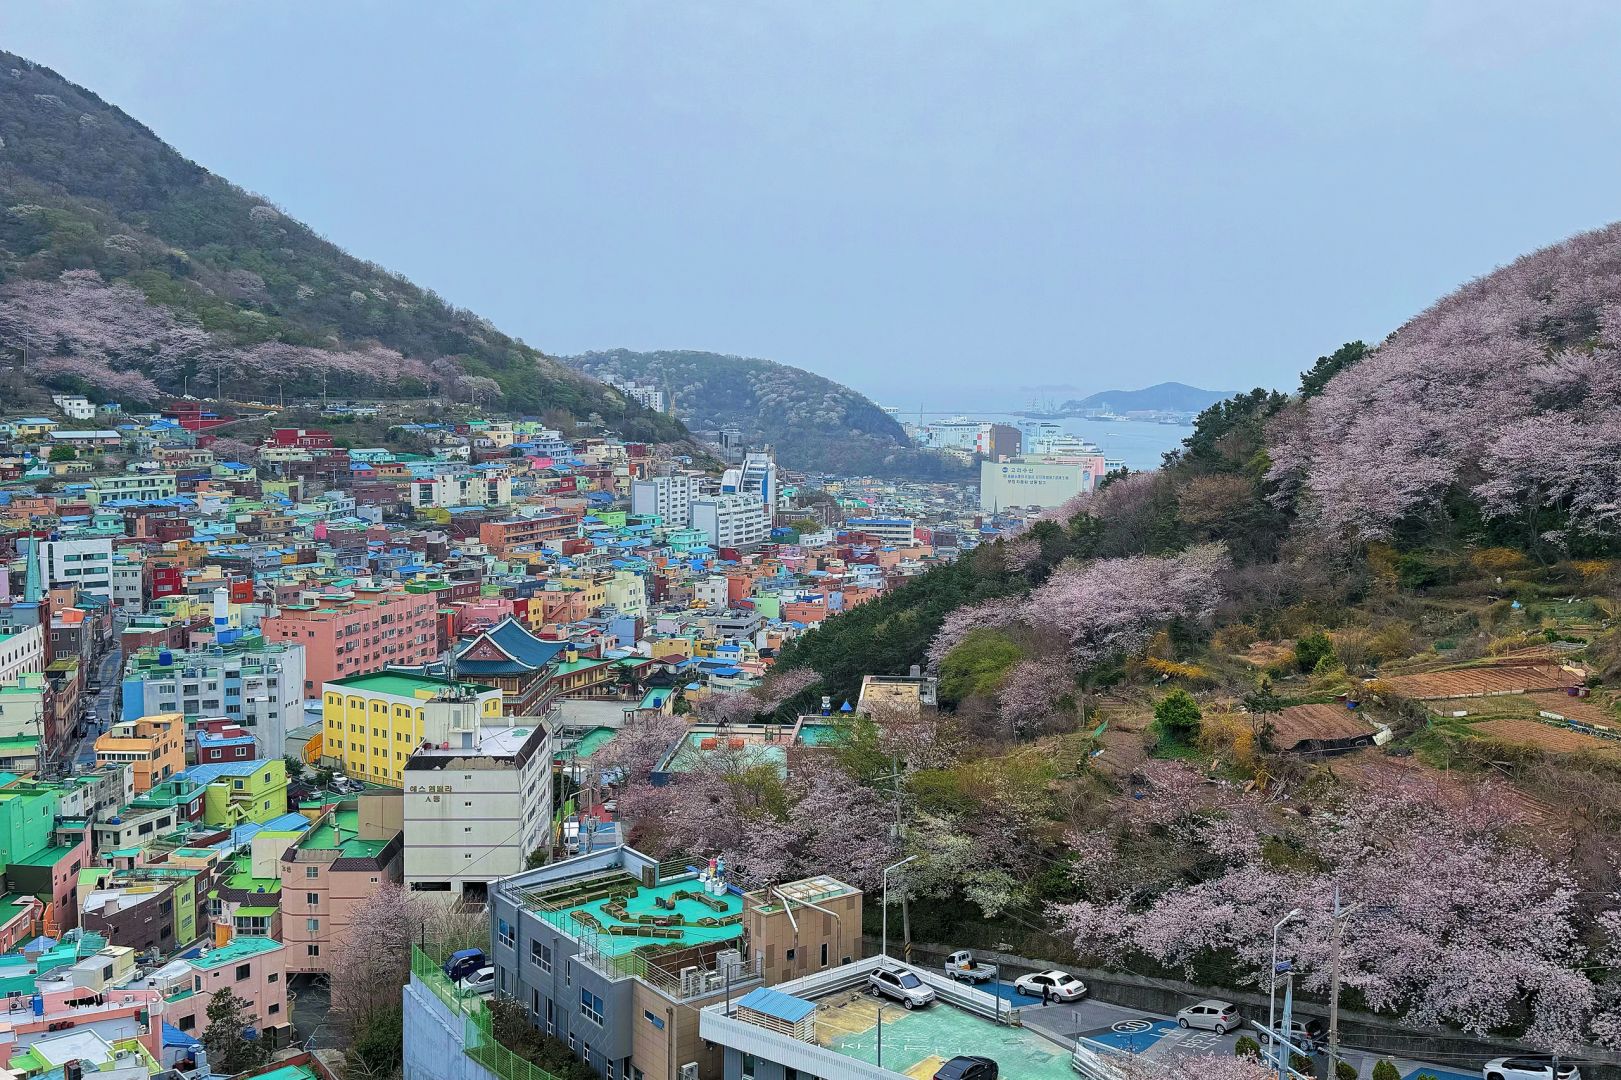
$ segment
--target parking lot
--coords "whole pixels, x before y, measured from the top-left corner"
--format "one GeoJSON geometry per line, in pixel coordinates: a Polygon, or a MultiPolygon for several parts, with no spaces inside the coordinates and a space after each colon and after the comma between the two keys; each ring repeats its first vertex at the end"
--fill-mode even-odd
{"type": "MultiPolygon", "coordinates": [[[[1025,1026],[1071,1048],[1082,1038],[1111,1049],[1141,1055],[1150,1060],[1179,1056],[1231,1056],[1239,1036],[1258,1037],[1252,1022],[1257,1021],[1264,1027],[1265,1017],[1245,1017],[1246,1025],[1239,1031],[1218,1035],[1211,1031],[1183,1029],[1172,1019],[1102,1002],[1083,1000],[1077,1003],[1043,1006],[1038,1003],[1021,1007],[1020,1018],[1025,1026]]],[[[1403,1080],[1411,1080],[1422,1073],[1434,1076],[1436,1080],[1480,1080],[1479,1062],[1472,1070],[1455,1065],[1447,1067],[1392,1056],[1403,1080]]],[[[1361,1079],[1368,1080],[1380,1055],[1342,1045],[1342,1058],[1358,1068],[1361,1079]]],[[[1326,1075],[1326,1055],[1317,1055],[1318,1075],[1326,1075]]]]}

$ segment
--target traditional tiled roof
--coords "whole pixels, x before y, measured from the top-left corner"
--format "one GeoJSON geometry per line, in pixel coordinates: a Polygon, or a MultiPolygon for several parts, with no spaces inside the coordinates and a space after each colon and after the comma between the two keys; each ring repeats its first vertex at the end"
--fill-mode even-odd
{"type": "Polygon", "coordinates": [[[544,641],[536,637],[514,618],[509,615],[498,624],[461,643],[456,650],[456,669],[459,676],[519,676],[529,674],[548,665],[569,646],[564,642],[544,641]]]}

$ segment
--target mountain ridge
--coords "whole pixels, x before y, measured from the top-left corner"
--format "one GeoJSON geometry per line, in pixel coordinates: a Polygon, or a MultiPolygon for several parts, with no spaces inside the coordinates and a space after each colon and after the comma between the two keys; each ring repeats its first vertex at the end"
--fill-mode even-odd
{"type": "Polygon", "coordinates": [[[561,358],[565,364],[596,377],[650,384],[666,392],[673,408],[687,416],[695,430],[736,428],[752,446],[770,442],[784,466],[807,471],[935,479],[967,479],[969,470],[935,453],[914,447],[897,420],[860,392],[819,374],[772,360],[695,350],[642,351],[615,349],[589,352],[561,358]]]}
{"type": "Polygon", "coordinates": [[[1108,408],[1115,412],[1140,411],[1197,412],[1232,395],[1233,391],[1218,391],[1208,390],[1175,381],[1166,381],[1135,390],[1112,390],[1095,393],[1084,398],[1065,401],[1061,411],[1069,412],[1108,408]]]}
{"type": "Polygon", "coordinates": [[[651,412],[403,277],[348,253],[278,208],[184,157],[138,120],[52,70],[9,52],[0,52],[0,337],[17,352],[10,380],[13,394],[65,388],[103,398],[177,395],[192,378],[232,385],[240,396],[311,395],[325,391],[352,396],[399,397],[439,396],[493,403],[573,421],[597,416],[629,437],[665,441],[685,436],[679,421],[651,412]]]}

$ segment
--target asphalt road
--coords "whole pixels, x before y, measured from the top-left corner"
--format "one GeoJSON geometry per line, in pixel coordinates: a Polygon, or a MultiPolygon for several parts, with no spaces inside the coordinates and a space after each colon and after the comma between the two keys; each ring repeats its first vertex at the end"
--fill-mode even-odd
{"type": "Polygon", "coordinates": [[[290,977],[289,992],[294,998],[291,1009],[295,1042],[310,1049],[343,1049],[344,1045],[335,1026],[328,1022],[330,1007],[330,991],[325,977],[301,974],[290,977]]]}
{"type": "Polygon", "coordinates": [[[102,688],[91,700],[96,717],[96,724],[88,725],[85,737],[76,744],[74,751],[74,760],[81,765],[94,765],[94,742],[97,735],[111,722],[116,719],[116,699],[119,688],[122,655],[116,644],[121,623],[115,620],[114,639],[115,645],[98,661],[96,673],[102,688]]]}

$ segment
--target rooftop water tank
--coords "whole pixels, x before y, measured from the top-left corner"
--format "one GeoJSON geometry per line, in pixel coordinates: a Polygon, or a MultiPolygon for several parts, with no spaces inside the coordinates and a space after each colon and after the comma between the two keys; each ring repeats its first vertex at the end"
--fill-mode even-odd
{"type": "Polygon", "coordinates": [[[165,649],[159,651],[158,658],[159,665],[166,666],[173,665],[173,654],[171,650],[165,649]]]}

